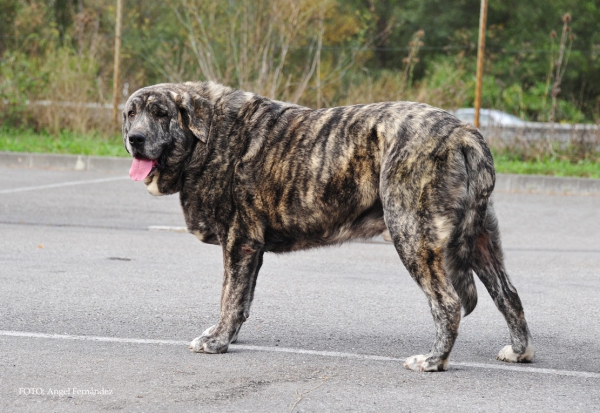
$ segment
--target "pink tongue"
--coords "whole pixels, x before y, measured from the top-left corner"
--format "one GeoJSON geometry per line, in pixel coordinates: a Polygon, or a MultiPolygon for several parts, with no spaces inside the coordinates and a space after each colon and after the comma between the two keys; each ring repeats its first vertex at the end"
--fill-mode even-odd
{"type": "Polygon", "coordinates": [[[157,161],[136,159],[134,158],[133,162],[130,169],[129,174],[130,178],[135,181],[140,181],[145,179],[149,174],[154,166],[157,162],[157,161]]]}

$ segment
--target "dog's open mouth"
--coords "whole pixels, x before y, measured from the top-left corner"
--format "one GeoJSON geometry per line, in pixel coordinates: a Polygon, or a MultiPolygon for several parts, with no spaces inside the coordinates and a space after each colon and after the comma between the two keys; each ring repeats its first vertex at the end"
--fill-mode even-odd
{"type": "Polygon", "coordinates": [[[130,178],[135,181],[141,181],[145,179],[152,171],[156,166],[158,162],[155,160],[142,159],[134,158],[129,173],[130,178]]]}

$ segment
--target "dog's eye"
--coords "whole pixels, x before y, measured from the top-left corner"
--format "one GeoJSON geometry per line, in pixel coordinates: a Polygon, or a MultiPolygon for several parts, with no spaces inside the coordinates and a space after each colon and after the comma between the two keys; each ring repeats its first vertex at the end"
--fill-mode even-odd
{"type": "Polygon", "coordinates": [[[155,116],[160,118],[163,117],[167,116],[167,112],[160,110],[155,111],[155,116]]]}
{"type": "Polygon", "coordinates": [[[133,111],[129,111],[128,113],[128,117],[131,118],[135,117],[135,112],[133,111]]]}

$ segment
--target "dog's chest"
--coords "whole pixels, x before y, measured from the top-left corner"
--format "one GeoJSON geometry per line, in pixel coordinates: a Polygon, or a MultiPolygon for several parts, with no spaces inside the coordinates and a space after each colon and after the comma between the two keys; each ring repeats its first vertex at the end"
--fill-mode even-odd
{"type": "Polygon", "coordinates": [[[231,213],[231,203],[223,198],[225,191],[223,185],[202,183],[195,184],[192,188],[184,187],[180,193],[180,201],[186,224],[189,232],[194,234],[200,241],[212,244],[219,244],[218,239],[218,235],[222,236],[221,232],[225,231],[227,226],[226,222],[231,213]]]}

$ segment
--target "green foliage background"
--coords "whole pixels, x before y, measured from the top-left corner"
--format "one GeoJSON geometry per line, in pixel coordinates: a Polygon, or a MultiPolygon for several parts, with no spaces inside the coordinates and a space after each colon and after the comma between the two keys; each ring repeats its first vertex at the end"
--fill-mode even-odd
{"type": "MultiPolygon", "coordinates": [[[[395,99],[417,100],[450,109],[473,106],[475,62],[480,0],[343,0],[169,0],[154,2],[124,1],[121,83],[129,85],[124,95],[148,84],[209,78],[194,54],[194,41],[204,50],[211,49],[210,63],[220,75],[215,80],[282,99],[292,99],[298,91],[298,102],[313,107],[395,99]],[[261,65],[245,62],[261,51],[262,42],[269,42],[268,73],[261,78],[261,65]],[[415,56],[410,57],[411,50],[415,51],[414,34],[423,31],[415,56]],[[315,58],[319,41],[318,67],[310,73],[307,69],[315,58]],[[293,10],[306,20],[294,23],[293,10]],[[282,58],[281,49],[289,46],[288,54],[282,58]],[[275,85],[272,89],[265,86],[269,81],[275,85]]],[[[98,0],[0,0],[0,75],[1,119],[4,124],[58,132],[63,129],[107,133],[106,122],[83,112],[57,118],[56,113],[30,116],[25,101],[43,99],[82,102],[111,102],[112,85],[115,3],[98,0]]],[[[563,14],[572,14],[571,31],[575,36],[568,66],[561,84],[557,120],[569,122],[596,122],[600,116],[600,5],[597,0],[507,0],[489,3],[483,106],[505,110],[528,120],[547,120],[549,104],[547,78],[551,63],[551,31],[561,32],[563,14]]]]}

